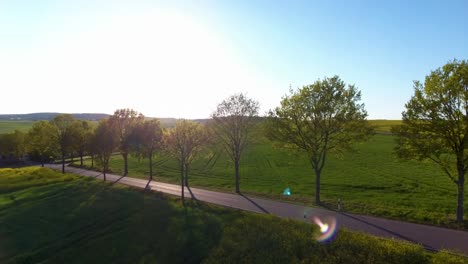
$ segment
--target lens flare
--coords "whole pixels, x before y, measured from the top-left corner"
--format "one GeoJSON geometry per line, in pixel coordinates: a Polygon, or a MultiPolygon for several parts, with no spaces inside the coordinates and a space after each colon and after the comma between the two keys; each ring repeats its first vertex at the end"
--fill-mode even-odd
{"type": "Polygon", "coordinates": [[[321,219],[318,217],[313,217],[314,223],[318,225],[320,229],[320,233],[316,236],[317,241],[322,242],[324,242],[331,241],[336,232],[336,227],[337,227],[336,223],[336,219],[332,217],[321,219]]]}
{"type": "Polygon", "coordinates": [[[314,209],[308,209],[303,213],[304,219],[311,222],[317,225],[319,228],[315,236],[315,238],[318,242],[325,243],[329,242],[333,240],[337,232],[337,222],[335,218],[331,216],[321,216],[320,211],[314,212],[314,209]]]}
{"type": "Polygon", "coordinates": [[[292,195],[291,194],[290,188],[288,187],[283,191],[283,195],[288,196],[292,195]]]}

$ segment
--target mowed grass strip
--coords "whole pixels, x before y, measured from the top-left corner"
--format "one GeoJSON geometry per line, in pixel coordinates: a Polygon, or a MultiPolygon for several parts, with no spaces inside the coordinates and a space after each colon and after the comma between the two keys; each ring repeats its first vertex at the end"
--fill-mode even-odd
{"type": "MultiPolygon", "coordinates": [[[[394,154],[395,138],[390,135],[381,135],[377,134],[368,142],[356,145],[357,152],[348,153],[340,158],[329,156],[322,175],[322,185],[321,197],[325,204],[336,209],[338,197],[342,200],[344,210],[351,212],[385,217],[407,221],[459,228],[455,223],[457,188],[442,171],[439,167],[429,162],[401,161],[394,154]]],[[[261,196],[312,205],[315,190],[315,176],[310,164],[303,155],[297,155],[290,151],[277,147],[267,140],[259,138],[244,154],[241,164],[241,191],[261,196]],[[288,186],[293,194],[288,198],[281,194],[288,186]]],[[[225,191],[234,191],[234,173],[232,163],[224,153],[214,149],[201,155],[191,166],[189,176],[191,185],[211,189],[225,191]]],[[[154,167],[156,180],[178,184],[180,180],[177,161],[168,157],[162,156],[155,159],[156,163],[154,167]]],[[[147,160],[139,160],[130,156],[129,161],[129,177],[148,178],[149,172],[147,160]]],[[[110,167],[114,173],[121,174],[123,170],[123,161],[120,155],[112,156],[110,167]]],[[[468,213],[468,203],[465,203],[465,212],[468,213]]],[[[468,222],[462,228],[468,228],[468,222]]],[[[468,201],[468,193],[464,197],[468,201]]]]}
{"type": "Polygon", "coordinates": [[[343,230],[338,233],[335,240],[327,244],[320,244],[313,239],[317,231],[313,225],[266,215],[253,214],[190,201],[183,208],[179,199],[155,193],[147,192],[90,178],[64,174],[44,168],[30,168],[18,169],[0,169],[1,185],[8,184],[9,188],[2,188],[0,195],[0,263],[215,263],[443,263],[466,263],[466,259],[446,252],[435,254],[427,253],[419,246],[343,230]]]}

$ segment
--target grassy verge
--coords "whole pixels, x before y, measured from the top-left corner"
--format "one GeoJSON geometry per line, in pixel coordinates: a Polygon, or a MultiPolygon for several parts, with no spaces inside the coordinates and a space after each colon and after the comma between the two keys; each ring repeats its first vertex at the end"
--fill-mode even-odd
{"type": "Polygon", "coordinates": [[[426,252],[419,246],[343,230],[339,232],[333,242],[321,245],[313,239],[318,229],[306,223],[280,219],[276,217],[243,212],[200,203],[188,202],[184,208],[178,199],[155,193],[146,193],[132,188],[68,174],[63,174],[44,168],[25,168],[21,169],[0,169],[0,263],[7,263],[224,263],[418,263],[466,263],[465,258],[445,253],[431,254],[426,252]]]}

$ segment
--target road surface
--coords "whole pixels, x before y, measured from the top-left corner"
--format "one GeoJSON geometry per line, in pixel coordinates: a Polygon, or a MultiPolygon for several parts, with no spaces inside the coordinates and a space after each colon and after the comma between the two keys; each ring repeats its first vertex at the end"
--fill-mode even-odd
{"type": "MultiPolygon", "coordinates": [[[[337,221],[338,228],[342,226],[352,230],[365,232],[377,236],[394,238],[420,244],[427,250],[434,251],[445,249],[456,250],[468,256],[468,232],[418,224],[404,222],[375,217],[342,213],[325,209],[304,206],[238,194],[218,192],[195,188],[185,188],[185,196],[191,198],[210,203],[254,212],[272,214],[280,217],[287,218],[296,219],[304,221],[304,214],[309,219],[311,215],[321,217],[334,217],[337,221]]],[[[146,180],[120,176],[106,173],[107,181],[116,182],[134,187],[145,188],[173,195],[180,196],[181,192],[180,185],[170,184],[146,180]]],[[[94,171],[70,167],[66,167],[66,171],[76,174],[96,178],[103,179],[102,174],[94,171]]],[[[61,171],[61,165],[50,164],[45,166],[61,171]]]]}

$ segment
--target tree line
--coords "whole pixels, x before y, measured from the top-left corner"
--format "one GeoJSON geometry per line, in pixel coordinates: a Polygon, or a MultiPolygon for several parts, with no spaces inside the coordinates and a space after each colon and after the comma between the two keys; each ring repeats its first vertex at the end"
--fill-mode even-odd
{"type": "MultiPolygon", "coordinates": [[[[235,94],[225,99],[219,104],[206,125],[188,120],[179,120],[172,129],[163,129],[157,119],[147,120],[142,114],[130,109],[118,109],[110,118],[101,120],[97,125],[87,121],[77,120],[69,115],[59,115],[49,122],[44,121],[36,122],[28,133],[18,131],[0,136],[0,154],[19,159],[27,153],[43,163],[60,157],[62,163],[62,172],[65,172],[65,157],[78,156],[83,166],[83,155],[89,155],[94,163],[94,158],[100,164],[105,180],[111,156],[118,150],[124,161],[124,175],[128,174],[128,155],[134,155],[148,160],[150,181],[153,179],[153,161],[156,154],[161,153],[170,155],[179,161],[181,192],[184,199],[184,186],[189,186],[189,166],[202,149],[222,148],[233,162],[236,192],[240,193],[240,166],[242,154],[250,142],[251,129],[258,124],[259,102],[241,94],[235,94]]],[[[348,85],[337,76],[321,79],[312,84],[293,90],[282,98],[280,105],[267,113],[262,124],[266,136],[274,143],[306,155],[315,176],[315,203],[320,204],[320,183],[323,169],[329,155],[340,155],[353,149],[354,143],[368,140],[375,132],[367,121],[367,112],[361,100],[361,92],[353,85],[348,85]]],[[[429,160],[439,165],[457,188],[457,222],[463,223],[463,211],[465,176],[468,166],[468,61],[453,60],[426,76],[424,83],[414,81],[414,94],[405,106],[406,110],[402,114],[402,125],[393,127],[392,131],[396,140],[395,154],[402,159],[429,160]]]]}

